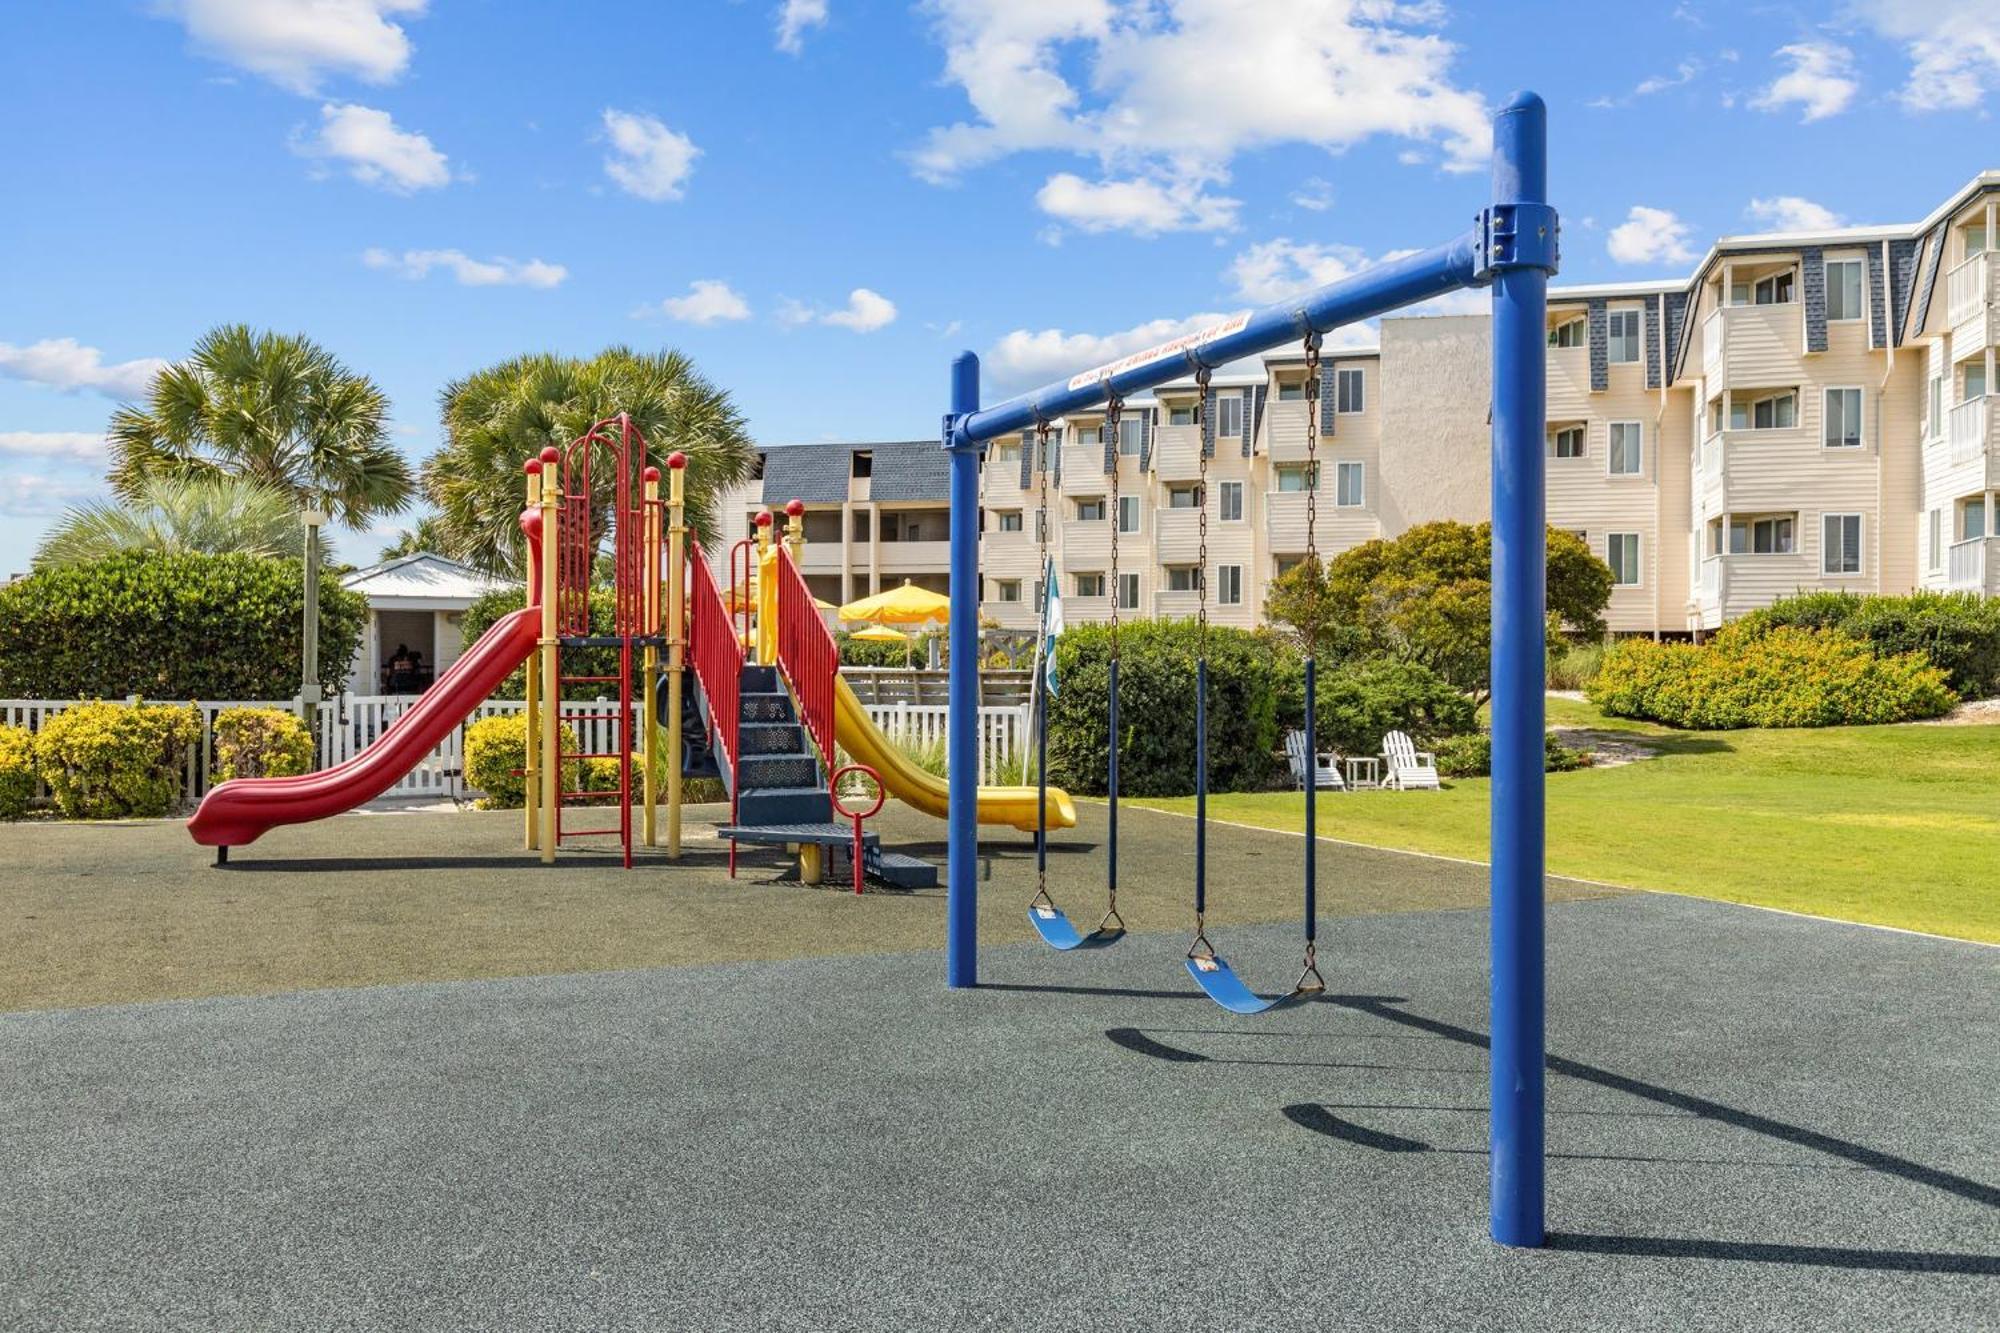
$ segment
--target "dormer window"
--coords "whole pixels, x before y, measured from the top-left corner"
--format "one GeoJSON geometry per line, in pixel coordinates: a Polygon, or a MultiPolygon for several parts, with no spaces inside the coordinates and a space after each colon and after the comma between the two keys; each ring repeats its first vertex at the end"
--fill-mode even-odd
{"type": "Polygon", "coordinates": [[[1183,402],[1173,402],[1168,404],[1168,424],[1172,426],[1190,426],[1195,424],[1195,403],[1191,400],[1183,402]]]}
{"type": "Polygon", "coordinates": [[[1547,345],[1552,348],[1569,348],[1582,347],[1587,344],[1587,318],[1580,315],[1564,318],[1548,330],[1547,345]]]}
{"type": "Polygon", "coordinates": [[[1791,303],[1795,298],[1795,271],[1787,268],[1756,279],[1734,282],[1731,287],[1730,305],[1767,305],[1791,303]]]}
{"type": "MultiPolygon", "coordinates": [[[[855,450],[852,455],[851,477],[856,478],[867,478],[872,476],[872,451],[866,450],[855,450]]],[[[1018,462],[1018,448],[1016,452],[1018,462]]]]}

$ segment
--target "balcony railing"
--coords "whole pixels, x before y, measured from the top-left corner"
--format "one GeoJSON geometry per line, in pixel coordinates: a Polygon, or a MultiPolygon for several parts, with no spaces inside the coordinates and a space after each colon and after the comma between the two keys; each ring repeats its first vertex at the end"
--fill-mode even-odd
{"type": "Polygon", "coordinates": [[[1166,481],[1185,481],[1197,478],[1200,467],[1200,447],[1199,430],[1189,425],[1157,427],[1154,433],[1152,462],[1156,477],[1166,481]]]}
{"type": "Polygon", "coordinates": [[[1987,592],[1988,548],[1995,539],[1982,537],[1963,540],[1952,544],[1947,551],[1947,583],[1953,591],[1973,591],[1982,593],[1987,592]]]}
{"type": "Polygon", "coordinates": [[[1724,455],[1722,434],[1718,432],[1703,439],[1699,449],[1699,471],[1705,483],[1718,483],[1722,480],[1724,455]]]}
{"type": "Polygon", "coordinates": [[[1703,373],[1705,379],[1713,383],[1720,380],[1723,367],[1726,344],[1726,323],[1723,309],[1717,308],[1703,322],[1703,373]]]}
{"type": "Polygon", "coordinates": [[[1959,465],[1977,460],[1989,447],[1989,426],[1993,416],[1990,406],[1994,399],[1994,394],[1968,400],[1952,407],[1947,414],[1947,434],[1950,464],[1959,465]]]}
{"type": "Polygon", "coordinates": [[[1991,266],[1989,253],[1979,253],[1966,260],[1951,270],[1947,280],[1947,323],[1954,328],[1980,315],[1992,296],[1991,266]]]}
{"type": "Polygon", "coordinates": [[[1719,600],[1723,583],[1723,559],[1719,556],[1710,556],[1702,559],[1700,574],[1700,588],[1702,593],[1710,598],[1719,600]]]}

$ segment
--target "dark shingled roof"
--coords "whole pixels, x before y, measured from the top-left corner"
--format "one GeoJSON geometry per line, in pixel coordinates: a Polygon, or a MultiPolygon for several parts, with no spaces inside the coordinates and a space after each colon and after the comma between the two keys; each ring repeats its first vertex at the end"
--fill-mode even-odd
{"type": "Polygon", "coordinates": [[[767,506],[781,506],[795,497],[810,504],[845,502],[848,496],[853,454],[861,449],[873,453],[870,494],[875,501],[944,501],[949,499],[949,457],[936,440],[785,445],[765,448],[762,501],[767,506]]]}

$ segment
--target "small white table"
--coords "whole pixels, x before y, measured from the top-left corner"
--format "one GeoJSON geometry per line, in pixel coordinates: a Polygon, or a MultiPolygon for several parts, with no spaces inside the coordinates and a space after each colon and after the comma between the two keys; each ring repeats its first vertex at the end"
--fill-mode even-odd
{"type": "Polygon", "coordinates": [[[1374,788],[1380,785],[1380,758],[1371,757],[1344,757],[1342,761],[1345,780],[1350,789],[1374,788]]]}

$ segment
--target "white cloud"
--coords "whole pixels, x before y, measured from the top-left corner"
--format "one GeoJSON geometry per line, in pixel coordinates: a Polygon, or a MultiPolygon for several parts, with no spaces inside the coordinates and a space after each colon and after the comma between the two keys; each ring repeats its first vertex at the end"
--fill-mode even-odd
{"type": "Polygon", "coordinates": [[[180,21],[198,48],[296,93],[312,95],[327,75],[347,74],[378,85],[394,80],[407,69],[412,48],[406,32],[393,18],[422,16],[428,0],[165,0],[164,13],[180,21]]]}
{"type": "Polygon", "coordinates": [[[679,199],[683,195],[685,182],[700,151],[688,137],[669,128],[651,115],[606,109],[601,117],[613,153],[604,160],[605,173],[625,191],[640,198],[655,202],[679,199]]]}
{"type": "Polygon", "coordinates": [[[87,390],[118,398],[137,398],[145,394],[155,374],[169,364],[160,358],[142,358],[106,365],[100,349],[82,345],[72,338],[44,339],[24,347],[0,342],[0,377],[30,381],[68,392],[87,390]]]}
{"type": "Polygon", "coordinates": [[[106,497],[106,484],[99,478],[61,477],[35,473],[17,472],[0,479],[0,515],[24,518],[40,518],[57,516],[76,504],[106,497]]]}
{"type": "Polygon", "coordinates": [[[1232,229],[1236,223],[1239,200],[1205,194],[1196,185],[1165,183],[1144,179],[1108,179],[1094,183],[1065,171],[1050,177],[1036,195],[1037,206],[1050,216],[1086,232],[1129,231],[1144,237],[1172,231],[1211,231],[1232,229]]]}
{"type": "Polygon", "coordinates": [[[1628,106],[1640,99],[1691,83],[1703,71],[1703,62],[1693,57],[1688,57],[1677,63],[1672,75],[1653,75],[1643,79],[1626,94],[1618,97],[1602,96],[1594,99],[1587,104],[1593,108],[1604,109],[1628,106]]]}
{"type": "Polygon", "coordinates": [[[846,328],[861,333],[873,332],[894,321],[899,312],[893,302],[868,288],[856,288],[851,291],[846,307],[830,311],[795,300],[786,300],[781,304],[777,316],[781,324],[792,328],[814,323],[846,328]]]}
{"type": "Polygon", "coordinates": [[[79,432],[0,431],[0,455],[16,457],[101,462],[107,455],[106,439],[101,433],[79,432]]]}
{"type": "Polygon", "coordinates": [[[1808,123],[1829,117],[1847,109],[1859,90],[1851,51],[1831,42],[1815,41],[1791,44],[1777,50],[1776,55],[1790,63],[1789,71],[1764,88],[1749,104],[1756,109],[1777,111],[1795,103],[1802,108],[1802,121],[1808,123]]]}
{"type": "Polygon", "coordinates": [[[777,28],[777,48],[791,54],[799,54],[803,49],[805,32],[809,29],[824,27],[828,20],[828,0],[785,0],[779,12],[777,28]]]}
{"type": "Polygon", "coordinates": [[[692,282],[689,292],[685,296],[667,298],[660,303],[660,310],[672,319],[699,325],[748,319],[752,313],[747,301],[721,279],[700,279],[692,282]]]}
{"type": "Polygon", "coordinates": [[[1334,199],[1333,188],[1329,182],[1319,177],[1312,177],[1307,180],[1302,187],[1289,196],[1290,202],[1297,207],[1316,212],[1325,211],[1333,206],[1334,199]]]}
{"type": "Polygon", "coordinates": [[[1912,65],[1907,80],[1897,97],[1908,109],[1922,112],[1976,108],[2000,88],[2000,11],[1988,0],[1851,0],[1847,10],[1885,37],[1903,42],[1912,65]]]}
{"type": "Polygon", "coordinates": [[[342,161],[353,179],[373,187],[404,194],[445,186],[453,178],[448,159],[422,134],[397,128],[389,112],[357,105],[328,103],[321,107],[321,125],[317,135],[295,140],[295,149],[307,156],[342,161]]]}
{"type": "Polygon", "coordinates": [[[1426,0],[1168,0],[1123,6],[1110,0],[928,0],[944,50],[946,79],[964,89],[973,113],[966,121],[934,128],[909,158],[918,175],[948,182],[971,168],[1023,151],[1067,151],[1095,159],[1106,184],[1150,179],[1191,196],[1226,180],[1240,151],[1301,142],[1337,153],[1380,134],[1439,148],[1448,170],[1480,170],[1489,153],[1488,109],[1479,95],[1453,81],[1456,47],[1436,31],[1443,7],[1426,0]]]}
{"type": "Polygon", "coordinates": [[[1799,196],[1782,195],[1766,198],[1754,198],[1747,207],[1745,212],[1754,219],[1765,224],[1773,231],[1784,232],[1830,230],[1844,225],[1844,219],[1833,211],[1817,203],[1799,196]]]}
{"type": "Polygon", "coordinates": [[[982,359],[1000,383],[1015,384],[1040,381],[1109,362],[1219,322],[1229,317],[1220,313],[1201,313],[1181,319],[1159,318],[1111,334],[1067,333],[1058,328],[1016,329],[1004,335],[982,359]]]}
{"type": "Polygon", "coordinates": [[[566,267],[538,259],[519,261],[497,256],[489,260],[477,260],[456,249],[407,250],[397,254],[378,248],[371,248],[363,253],[362,260],[367,267],[393,271],[410,280],[423,279],[436,267],[451,272],[461,286],[524,286],[538,288],[554,288],[569,276],[566,267]]]}
{"type": "MultiPolygon", "coordinates": [[[[1357,247],[1338,244],[1301,243],[1281,238],[1251,245],[1232,259],[1228,275],[1238,296],[1259,305],[1279,302],[1353,276],[1374,266],[1407,256],[1412,251],[1392,250],[1372,258],[1357,247]]],[[[1489,294],[1482,291],[1460,291],[1439,296],[1395,312],[1400,316],[1474,313],[1488,309],[1489,294]]],[[[1375,339],[1372,323],[1340,329],[1334,343],[1371,342],[1375,339]]]]}
{"type": "Polygon", "coordinates": [[[1689,244],[1690,227],[1671,211],[1635,204],[1629,211],[1626,221],[1611,229],[1607,238],[1607,251],[1614,260],[1627,264],[1691,260],[1694,256],[1689,244]]]}

